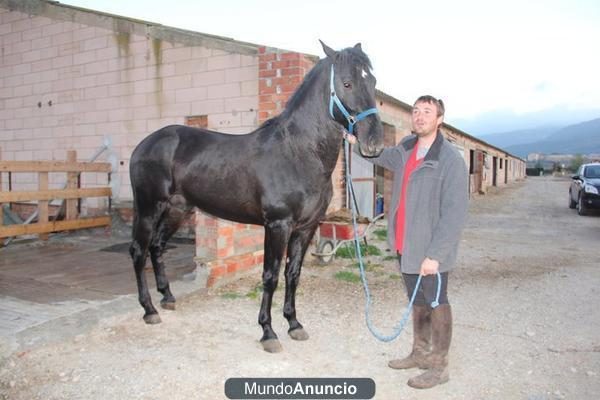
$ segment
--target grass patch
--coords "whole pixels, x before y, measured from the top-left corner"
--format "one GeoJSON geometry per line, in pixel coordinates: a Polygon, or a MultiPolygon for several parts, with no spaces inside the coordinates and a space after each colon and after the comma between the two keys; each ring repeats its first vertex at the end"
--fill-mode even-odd
{"type": "Polygon", "coordinates": [[[384,261],[388,261],[397,260],[397,256],[389,255],[390,256],[385,256],[383,260],[384,261]]]}
{"type": "Polygon", "coordinates": [[[389,277],[389,279],[394,280],[400,280],[401,276],[398,274],[390,274],[389,277]]]}
{"type": "Polygon", "coordinates": [[[256,299],[261,295],[263,291],[263,287],[262,283],[257,283],[252,290],[247,293],[246,296],[247,297],[252,299],[256,299]]]}
{"type": "Polygon", "coordinates": [[[387,238],[387,230],[385,229],[380,229],[373,231],[373,235],[379,240],[386,240],[387,238]]]}
{"type": "Polygon", "coordinates": [[[243,297],[244,296],[236,292],[226,292],[222,294],[221,293],[221,297],[225,299],[233,300],[238,299],[243,297]]]}
{"type": "Polygon", "coordinates": [[[358,283],[361,281],[360,276],[352,272],[346,271],[339,271],[334,275],[335,279],[349,282],[354,283],[358,283]]]}
{"type": "MultiPolygon", "coordinates": [[[[355,249],[354,244],[348,244],[350,245],[340,247],[336,252],[336,256],[342,258],[355,258],[355,249]]],[[[371,245],[366,246],[361,242],[360,247],[361,254],[364,256],[377,256],[381,255],[381,251],[378,247],[371,245]]]]}
{"type": "MultiPolygon", "coordinates": [[[[383,268],[383,265],[374,263],[366,262],[364,262],[364,265],[365,271],[374,271],[383,268]]],[[[355,269],[360,270],[359,262],[355,262],[346,266],[347,268],[351,268],[355,269]]]]}

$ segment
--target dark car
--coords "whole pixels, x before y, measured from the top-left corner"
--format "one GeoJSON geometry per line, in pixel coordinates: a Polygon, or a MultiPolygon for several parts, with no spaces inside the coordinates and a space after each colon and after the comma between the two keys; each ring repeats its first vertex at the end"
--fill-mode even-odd
{"type": "Polygon", "coordinates": [[[581,164],[575,175],[572,176],[572,182],[569,189],[569,207],[573,209],[577,208],[579,215],[586,215],[589,209],[600,209],[600,163],[581,164]]]}

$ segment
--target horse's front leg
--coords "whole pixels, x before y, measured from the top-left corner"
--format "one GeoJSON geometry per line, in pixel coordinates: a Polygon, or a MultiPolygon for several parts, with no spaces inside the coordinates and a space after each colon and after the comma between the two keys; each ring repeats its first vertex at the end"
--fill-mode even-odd
{"type": "Polygon", "coordinates": [[[271,324],[271,312],[272,298],[277,286],[279,273],[281,262],[289,237],[291,229],[289,221],[276,221],[265,225],[264,259],[263,276],[263,294],[258,321],[263,330],[263,334],[261,342],[265,351],[270,352],[280,352],[282,348],[277,336],[273,330],[271,324]]]}
{"type": "Polygon", "coordinates": [[[303,230],[294,231],[291,236],[288,246],[288,261],[285,268],[286,287],[285,296],[285,302],[283,312],[285,317],[288,321],[289,325],[288,333],[292,339],[299,340],[307,340],[309,336],[296,317],[295,299],[296,291],[299,281],[301,271],[302,263],[310,241],[316,229],[317,224],[303,230]]]}

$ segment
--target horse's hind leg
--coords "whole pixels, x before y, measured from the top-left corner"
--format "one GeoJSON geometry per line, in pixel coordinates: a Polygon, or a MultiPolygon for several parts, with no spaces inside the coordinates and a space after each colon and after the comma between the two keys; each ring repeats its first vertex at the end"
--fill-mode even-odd
{"type": "Polygon", "coordinates": [[[285,297],[285,301],[283,310],[284,316],[288,321],[289,327],[288,333],[292,339],[299,340],[308,340],[308,335],[302,325],[297,321],[296,314],[295,299],[296,291],[299,281],[303,259],[311,239],[316,229],[317,224],[313,226],[293,232],[290,238],[287,251],[288,259],[285,269],[286,286],[285,297]]]}
{"type": "Polygon", "coordinates": [[[175,310],[176,300],[170,289],[169,282],[166,276],[163,256],[167,242],[176,231],[189,213],[188,209],[182,207],[169,205],[162,215],[157,226],[156,232],[150,245],[150,254],[156,281],[157,289],[163,296],[161,303],[162,308],[170,310],[175,310]]]}
{"type": "Polygon", "coordinates": [[[152,232],[155,219],[153,215],[147,216],[135,214],[133,232],[133,239],[129,250],[133,261],[138,289],[139,301],[145,312],[143,319],[147,324],[155,324],[161,322],[159,315],[152,303],[148,288],[144,269],[147,260],[148,250],[152,237],[152,232]]]}

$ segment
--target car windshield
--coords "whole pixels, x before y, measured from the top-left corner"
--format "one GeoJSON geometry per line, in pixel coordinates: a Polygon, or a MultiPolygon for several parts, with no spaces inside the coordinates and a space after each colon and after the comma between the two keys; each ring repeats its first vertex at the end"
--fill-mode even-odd
{"type": "Polygon", "coordinates": [[[600,165],[591,165],[593,166],[589,166],[585,167],[584,177],[589,178],[600,178],[600,165]]]}

